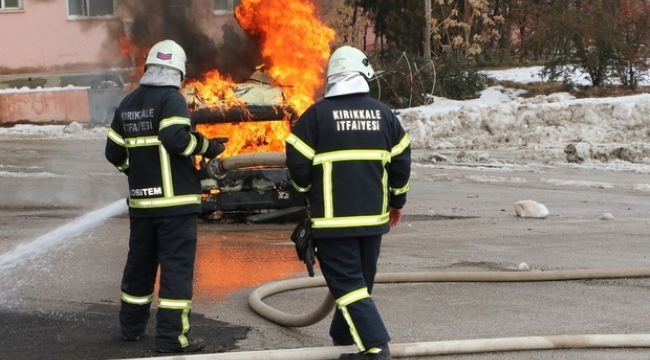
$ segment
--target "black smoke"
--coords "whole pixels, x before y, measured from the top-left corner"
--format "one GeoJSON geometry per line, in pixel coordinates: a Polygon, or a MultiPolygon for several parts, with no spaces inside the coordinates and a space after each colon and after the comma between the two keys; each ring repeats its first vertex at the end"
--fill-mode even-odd
{"type": "MultiPolygon", "coordinates": [[[[234,17],[215,17],[212,10],[212,1],[202,0],[141,0],[123,2],[127,14],[122,21],[131,43],[146,49],[157,42],[166,39],[172,39],[181,45],[186,52],[189,62],[187,73],[188,78],[200,79],[205,72],[215,69],[222,74],[230,76],[236,81],[241,81],[247,78],[262,61],[258,42],[255,38],[244,33],[234,17]],[[222,36],[218,37],[207,33],[203,30],[207,26],[220,27],[222,36]],[[203,24],[204,28],[198,25],[203,24]]],[[[210,32],[216,32],[215,28],[210,32]]]]}

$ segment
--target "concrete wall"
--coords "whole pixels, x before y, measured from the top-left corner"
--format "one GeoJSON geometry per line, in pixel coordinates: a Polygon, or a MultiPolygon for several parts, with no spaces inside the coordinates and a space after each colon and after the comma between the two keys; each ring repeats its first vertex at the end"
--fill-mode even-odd
{"type": "Polygon", "coordinates": [[[10,124],[19,122],[42,123],[56,122],[61,123],[80,122],[85,123],[90,121],[90,116],[88,90],[81,88],[57,91],[37,91],[6,93],[0,93],[0,124],[10,124]]]}

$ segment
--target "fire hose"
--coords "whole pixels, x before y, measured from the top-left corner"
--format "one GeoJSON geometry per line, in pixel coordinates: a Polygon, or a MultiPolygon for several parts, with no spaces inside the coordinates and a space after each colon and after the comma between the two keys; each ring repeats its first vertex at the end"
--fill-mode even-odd
{"type": "MultiPolygon", "coordinates": [[[[606,348],[643,348],[650,347],[650,334],[581,334],[579,335],[560,335],[463,340],[390,344],[391,353],[394,358],[425,356],[532,350],[606,348]]],[[[404,273],[378,273],[374,283],[476,282],[512,282],[565,281],[591,279],[606,279],[650,277],[650,268],[617,268],[613,269],[587,269],[556,271],[500,272],[426,272],[404,273]]],[[[335,302],[329,291],[322,302],[314,311],[304,314],[289,314],[274,308],[264,303],[263,299],[277,294],[295,290],[326,286],[324,278],[313,278],[309,277],[279,281],[267,284],[257,288],[249,295],[249,306],[255,313],[272,322],[285,327],[303,327],[313,325],[325,319],[334,309],[335,302]]],[[[234,360],[283,359],[288,360],[337,359],[342,352],[356,352],[353,346],[332,346],[326,347],[192,355],[183,356],[184,360],[189,358],[234,360]]],[[[222,159],[216,158],[209,161],[206,169],[210,177],[217,178],[234,169],[258,166],[285,167],[285,153],[275,152],[245,154],[222,159]]],[[[178,359],[174,356],[160,359],[178,359]]]]}
{"type": "MultiPolygon", "coordinates": [[[[585,334],[581,335],[565,335],[445,341],[403,344],[390,344],[392,357],[426,356],[479,353],[501,351],[537,350],[577,348],[627,348],[650,347],[650,334],[602,334],[598,335],[585,334]]],[[[590,279],[605,279],[650,277],[650,268],[622,268],[618,269],[589,269],[554,271],[513,272],[445,272],[403,273],[377,273],[375,283],[414,283],[437,282],[523,282],[546,281],[564,281],[590,279]]],[[[288,314],[267,305],[261,300],[269,296],[293,290],[326,286],[324,278],[300,278],[269,283],[254,290],[249,297],[249,305],[253,311],[264,318],[277,324],[288,327],[302,327],[312,325],[324,319],[334,309],[335,303],[329,291],[319,307],[312,312],[300,315],[288,314]]],[[[341,352],[340,347],[328,347],[301,354],[301,359],[336,359],[341,352]],[[328,357],[324,357],[323,349],[329,349],[328,357]]],[[[277,357],[250,357],[250,352],[248,359],[298,359],[298,357],[277,357]]],[[[241,359],[236,357],[226,359],[241,359]]]]}
{"type": "Polygon", "coordinates": [[[270,167],[285,167],[285,161],[286,157],[283,152],[264,152],[260,153],[253,153],[245,154],[224,158],[216,158],[212,159],[205,165],[205,169],[209,177],[215,179],[219,178],[229,171],[232,170],[249,167],[265,166],[270,167]]]}
{"type": "MultiPolygon", "coordinates": [[[[514,351],[564,349],[615,348],[650,348],[650,334],[582,334],[478,339],[390,344],[391,354],[393,358],[514,351]]],[[[510,272],[439,272],[407,273],[383,273],[377,274],[375,283],[415,283],[438,282],[524,282],[547,281],[565,281],[591,279],[606,279],[650,277],[650,268],[617,268],[613,269],[587,269],[556,271],[510,272]]],[[[319,307],[313,312],[299,315],[286,313],[266,305],[262,300],[267,297],[292,290],[327,286],[323,278],[299,278],[270,283],[255,289],[249,296],[249,306],[260,316],[279,325],[289,327],[302,327],[315,324],[328,316],[335,306],[334,301],[329,292],[319,307]]],[[[357,351],[355,346],[330,346],[324,347],[236,352],[212,354],[186,355],[182,359],[249,360],[314,360],[337,359],[341,353],[357,351]]],[[[178,360],[178,357],[164,357],[160,360],[178,360]]]]}

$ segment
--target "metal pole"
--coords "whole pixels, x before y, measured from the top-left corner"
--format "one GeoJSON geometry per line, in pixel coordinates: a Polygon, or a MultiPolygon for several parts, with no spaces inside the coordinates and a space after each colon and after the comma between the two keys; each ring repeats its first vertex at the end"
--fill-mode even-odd
{"type": "Polygon", "coordinates": [[[425,27],[424,32],[425,38],[424,55],[425,59],[431,59],[431,0],[425,0],[425,27]]]}

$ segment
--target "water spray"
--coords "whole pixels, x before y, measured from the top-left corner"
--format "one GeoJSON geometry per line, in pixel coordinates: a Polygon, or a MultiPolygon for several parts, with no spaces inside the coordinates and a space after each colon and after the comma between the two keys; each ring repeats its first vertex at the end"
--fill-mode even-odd
{"type": "Polygon", "coordinates": [[[69,223],[59,227],[54,230],[27,243],[21,243],[8,252],[0,255],[0,271],[4,271],[13,267],[25,260],[36,256],[43,253],[51,247],[59,244],[65,240],[80,234],[86,230],[99,224],[112,217],[120,214],[129,209],[125,199],[121,199],[103,208],[96,210],[76,219],[69,223]]]}

